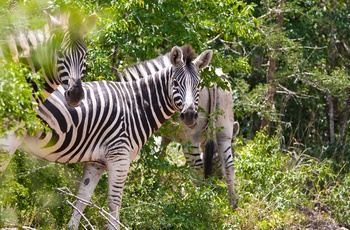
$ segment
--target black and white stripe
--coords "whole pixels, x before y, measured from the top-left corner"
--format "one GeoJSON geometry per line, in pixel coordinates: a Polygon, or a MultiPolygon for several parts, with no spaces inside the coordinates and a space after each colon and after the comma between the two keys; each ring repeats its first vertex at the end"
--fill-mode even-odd
{"type": "MultiPolygon", "coordinates": [[[[66,97],[67,101],[70,106],[77,106],[83,97],[83,91],[81,87],[81,82],[86,69],[86,56],[87,50],[83,38],[94,26],[96,22],[96,14],[91,15],[84,19],[79,19],[75,14],[69,13],[63,13],[54,17],[45,12],[48,23],[42,30],[24,31],[20,31],[12,35],[8,35],[5,41],[0,44],[0,58],[6,61],[20,62],[28,65],[33,73],[42,71],[45,81],[43,92],[44,98],[36,98],[38,104],[41,104],[46,97],[56,90],[59,85],[63,86],[66,92],[66,97]]],[[[33,91],[37,91],[36,85],[33,85],[33,91]]]]}
{"type": "MultiPolygon", "coordinates": [[[[233,207],[237,207],[236,197],[234,192],[235,176],[233,157],[232,141],[239,131],[239,124],[234,121],[234,114],[233,109],[234,105],[231,91],[226,91],[217,87],[215,83],[213,88],[202,88],[199,93],[199,103],[197,100],[195,104],[202,108],[197,121],[197,125],[193,127],[184,126],[183,129],[172,134],[162,136],[163,143],[169,144],[172,141],[176,141],[182,144],[183,150],[187,165],[197,169],[203,169],[206,177],[211,174],[211,170],[212,158],[216,152],[220,160],[222,174],[224,175],[228,188],[228,193],[230,198],[230,202],[233,207]],[[205,152],[202,155],[200,148],[205,152]]],[[[170,65],[169,53],[158,58],[139,63],[126,69],[124,75],[119,75],[119,81],[134,81],[136,77],[146,78],[153,73],[165,68],[170,65]]],[[[227,77],[220,69],[216,69],[217,75],[223,78],[227,77]]],[[[173,125],[178,126],[178,121],[174,121],[173,125]]]]}
{"type": "MultiPolygon", "coordinates": [[[[43,89],[40,97],[32,97],[40,105],[56,90],[59,85],[63,85],[65,90],[64,97],[68,105],[73,107],[78,105],[84,96],[84,91],[82,87],[82,78],[85,72],[86,58],[86,47],[83,41],[83,36],[92,30],[97,20],[95,13],[82,20],[74,14],[64,13],[54,17],[45,12],[48,23],[42,30],[22,31],[12,35],[8,35],[6,40],[0,43],[0,61],[22,63],[28,66],[34,74],[39,71],[43,74],[45,80],[43,89]]],[[[0,161],[0,171],[4,171],[16,149],[16,145],[20,142],[20,138],[16,136],[14,132],[8,132],[5,138],[0,139],[0,148],[2,154],[9,154],[5,161],[0,161]]],[[[39,92],[37,85],[33,83],[33,92],[39,92]]]]}
{"type": "MultiPolygon", "coordinates": [[[[233,160],[234,154],[232,146],[233,139],[239,131],[239,124],[234,121],[234,113],[233,109],[234,105],[231,90],[227,91],[219,88],[214,84],[213,88],[208,88],[204,87],[199,93],[199,107],[201,108],[196,127],[190,128],[185,126],[179,131],[175,133],[162,136],[163,143],[167,144],[174,140],[181,143],[186,160],[186,164],[197,169],[204,169],[205,178],[210,175],[214,156],[219,158],[221,165],[221,171],[225,178],[228,189],[228,194],[230,198],[230,204],[235,208],[237,207],[236,196],[234,191],[235,179],[234,161],[233,160]],[[202,155],[200,148],[204,151],[202,155]]],[[[173,125],[179,122],[178,121],[174,121],[173,125]]]]}
{"type": "MultiPolygon", "coordinates": [[[[39,157],[50,161],[63,163],[86,162],[83,176],[79,189],[78,196],[85,200],[90,200],[93,191],[104,171],[107,170],[109,175],[109,187],[108,202],[111,214],[118,219],[123,190],[130,164],[150,136],[176,111],[187,114],[189,110],[191,115],[185,115],[188,123],[195,124],[196,105],[190,105],[186,109],[184,100],[189,91],[193,102],[197,100],[200,80],[198,70],[207,66],[211,60],[212,54],[210,50],[203,52],[197,59],[193,60],[193,50],[189,46],[185,49],[174,47],[170,53],[171,66],[167,67],[147,78],[129,82],[99,81],[82,84],[86,96],[76,108],[69,107],[64,99],[64,89],[60,87],[40,106],[37,113],[53,131],[48,133],[40,133],[35,136],[26,136],[22,142],[22,148],[39,157]]],[[[78,201],[76,205],[78,210],[74,210],[73,217],[68,225],[77,230],[85,205],[78,201]]],[[[109,229],[113,229],[117,221],[110,218],[109,229]]],[[[18,145],[18,139],[13,141],[18,145]]]]}

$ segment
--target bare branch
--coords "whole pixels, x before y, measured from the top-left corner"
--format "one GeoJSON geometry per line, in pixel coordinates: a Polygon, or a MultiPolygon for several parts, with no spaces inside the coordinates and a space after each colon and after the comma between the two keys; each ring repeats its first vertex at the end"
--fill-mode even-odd
{"type": "Polygon", "coordinates": [[[326,92],[326,98],[328,106],[328,111],[329,127],[329,140],[332,145],[335,141],[335,130],[334,113],[334,109],[333,98],[330,91],[328,89],[326,92]]]}
{"type": "MultiPolygon", "coordinates": [[[[112,225],[114,224],[110,222],[110,218],[111,219],[117,223],[119,225],[126,230],[128,230],[128,228],[124,225],[116,218],[102,208],[93,203],[94,202],[84,200],[77,196],[72,193],[68,188],[64,187],[62,188],[56,188],[54,189],[64,195],[67,195],[73,197],[83,203],[98,210],[101,215],[105,218],[106,218],[109,223],[116,229],[119,229],[115,226],[112,225]]],[[[80,213],[83,217],[82,213],[80,213]]],[[[71,203],[68,201],[67,201],[67,202],[71,203]]],[[[77,208],[75,207],[74,207],[75,209],[77,208]]]]}
{"type": "MultiPolygon", "coordinates": [[[[88,224],[92,230],[94,230],[93,226],[92,225],[86,216],[77,208],[76,207],[73,203],[67,200],[67,203],[71,206],[76,210],[77,210],[79,214],[83,217],[88,224]]],[[[88,229],[84,226],[83,225],[84,229],[88,229]]]]}
{"type": "Polygon", "coordinates": [[[237,44],[237,42],[232,42],[226,41],[222,39],[219,40],[223,43],[223,44],[225,48],[226,49],[227,49],[234,53],[238,55],[242,55],[240,53],[234,50],[228,45],[226,44],[237,44]]]}
{"type": "Polygon", "coordinates": [[[283,89],[283,91],[276,91],[277,93],[286,94],[294,96],[297,96],[297,93],[288,89],[284,87],[280,84],[278,84],[278,88],[279,87],[283,89]]]}
{"type": "Polygon", "coordinates": [[[316,47],[304,46],[295,46],[291,47],[283,47],[273,48],[269,48],[270,51],[285,51],[297,49],[304,49],[319,50],[328,48],[326,46],[320,47],[314,46],[316,47]]]}
{"type": "Polygon", "coordinates": [[[222,34],[219,34],[212,39],[204,43],[206,45],[211,43],[218,39],[221,35],[222,34]]]}
{"type": "Polygon", "coordinates": [[[282,89],[284,91],[278,90],[277,89],[276,93],[283,94],[290,96],[292,96],[294,98],[299,98],[303,99],[312,98],[317,98],[310,95],[304,94],[299,94],[296,92],[290,90],[284,87],[280,84],[278,84],[278,87],[282,89]]]}

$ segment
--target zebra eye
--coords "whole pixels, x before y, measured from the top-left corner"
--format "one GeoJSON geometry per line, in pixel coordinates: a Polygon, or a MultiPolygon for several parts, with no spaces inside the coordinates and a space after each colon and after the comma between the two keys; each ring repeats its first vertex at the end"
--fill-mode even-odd
{"type": "Polygon", "coordinates": [[[174,79],[173,84],[173,86],[177,88],[178,86],[179,88],[179,84],[178,81],[174,79]]]}
{"type": "Polygon", "coordinates": [[[60,50],[56,52],[58,53],[57,54],[59,58],[63,58],[63,56],[64,56],[62,51],[60,50]]]}

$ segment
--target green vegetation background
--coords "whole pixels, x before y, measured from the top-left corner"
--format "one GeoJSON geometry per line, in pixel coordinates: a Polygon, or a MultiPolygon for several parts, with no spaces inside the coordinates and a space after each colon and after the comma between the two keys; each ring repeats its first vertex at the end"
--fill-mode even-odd
{"type": "MultiPolygon", "coordinates": [[[[235,103],[236,120],[240,123],[241,130],[234,143],[237,184],[238,210],[233,210],[228,203],[227,189],[223,179],[217,176],[204,181],[201,174],[185,167],[178,145],[173,144],[166,150],[159,150],[152,138],[142,150],[140,157],[132,166],[124,193],[120,221],[131,229],[292,229],[319,228],[334,229],[339,226],[350,228],[350,193],[348,113],[350,108],[349,85],[349,70],[350,7],[347,0],[289,1],[236,1],[232,0],[174,1],[61,1],[12,1],[0,2],[2,26],[0,30],[2,37],[14,30],[25,28],[40,28],[44,23],[42,10],[56,11],[68,8],[79,10],[84,14],[96,12],[99,18],[98,25],[86,40],[89,52],[85,81],[105,79],[114,80],[116,71],[121,71],[126,65],[152,58],[169,51],[175,45],[191,44],[198,53],[213,48],[214,56],[211,67],[202,72],[204,86],[216,81],[222,88],[229,87],[214,75],[214,68],[221,68],[229,75],[235,103]],[[274,97],[266,97],[270,91],[274,97]]],[[[82,170],[82,164],[70,165],[54,164],[39,160],[25,153],[18,151],[13,158],[9,167],[0,177],[0,227],[15,227],[28,226],[39,229],[63,229],[69,220],[72,210],[67,201],[73,202],[75,198],[60,194],[55,188],[64,188],[75,193],[82,170]]],[[[30,88],[25,80],[27,69],[12,63],[1,63],[0,74],[0,135],[19,126],[31,133],[42,127],[31,108],[30,88]]],[[[93,196],[93,203],[107,210],[107,175],[104,175],[93,196]]],[[[88,208],[84,214],[96,229],[104,228],[105,220],[95,208],[88,208]]],[[[169,132],[166,125],[158,133],[169,132]]],[[[40,82],[41,75],[31,77],[40,82]]]]}

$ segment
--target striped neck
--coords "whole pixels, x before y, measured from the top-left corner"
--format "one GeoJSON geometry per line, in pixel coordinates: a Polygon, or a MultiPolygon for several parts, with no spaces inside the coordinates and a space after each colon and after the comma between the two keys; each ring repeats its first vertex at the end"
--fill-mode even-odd
{"type": "Polygon", "coordinates": [[[58,47],[61,41],[57,36],[53,35],[48,35],[49,37],[44,41],[36,49],[32,47],[31,51],[30,56],[26,58],[27,62],[28,63],[32,62],[34,64],[30,64],[33,73],[36,73],[40,71],[44,78],[44,82],[41,89],[35,84],[37,83],[32,83],[33,87],[33,93],[39,93],[40,97],[36,97],[35,101],[40,105],[57,89],[61,82],[58,76],[57,67],[57,53],[58,47]]]}
{"type": "Polygon", "coordinates": [[[148,138],[170,118],[177,110],[174,105],[174,101],[171,88],[172,80],[172,76],[173,72],[171,67],[168,67],[147,78],[144,78],[133,82],[134,87],[140,88],[139,95],[141,99],[140,102],[139,107],[143,108],[142,112],[143,112],[148,121],[147,127],[149,123],[150,129],[146,131],[148,138]]]}

